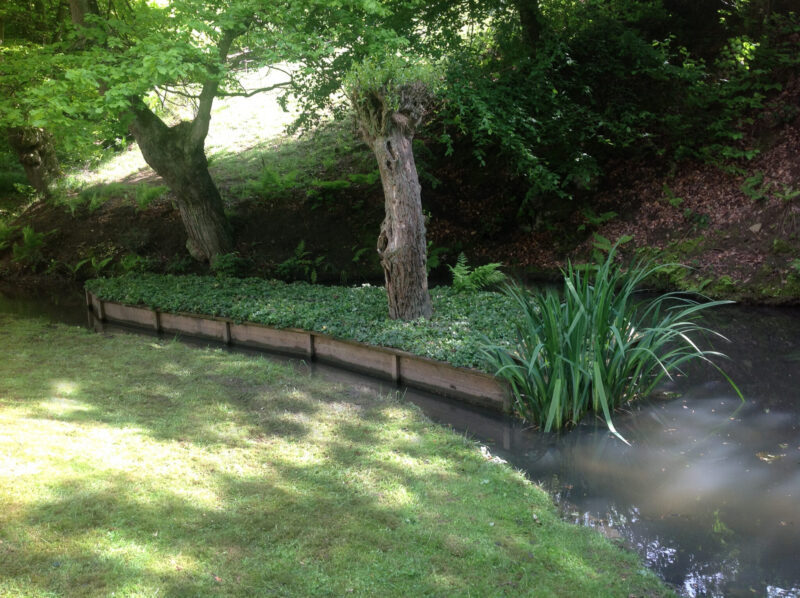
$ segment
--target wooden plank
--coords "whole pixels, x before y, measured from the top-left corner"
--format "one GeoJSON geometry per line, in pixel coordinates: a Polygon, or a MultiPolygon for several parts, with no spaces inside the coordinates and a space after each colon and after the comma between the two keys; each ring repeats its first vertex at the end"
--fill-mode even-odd
{"type": "Polygon", "coordinates": [[[151,328],[156,327],[156,316],[154,311],[148,308],[130,306],[112,302],[103,302],[103,306],[106,319],[151,328]]]}
{"type": "Polygon", "coordinates": [[[322,335],[317,335],[315,339],[315,355],[318,360],[390,379],[397,380],[396,373],[396,356],[394,352],[384,349],[350,341],[345,341],[322,335]]]}
{"type": "Polygon", "coordinates": [[[508,396],[504,387],[492,376],[480,372],[454,367],[448,364],[407,354],[400,354],[400,370],[402,381],[406,384],[464,400],[471,403],[502,411],[507,411],[509,406],[508,396]]]}
{"type": "Polygon", "coordinates": [[[103,301],[93,295],[91,297],[92,304],[92,308],[96,316],[100,321],[105,320],[105,314],[103,308],[103,301]]]}
{"type": "Polygon", "coordinates": [[[194,336],[224,341],[225,335],[226,322],[222,320],[209,319],[181,314],[160,313],[160,329],[166,332],[180,332],[194,336]]]}
{"type": "Polygon", "coordinates": [[[231,323],[230,328],[230,338],[235,343],[267,349],[295,355],[300,355],[308,357],[312,341],[309,333],[292,329],[274,329],[254,324],[246,323],[239,324],[231,323]]]}

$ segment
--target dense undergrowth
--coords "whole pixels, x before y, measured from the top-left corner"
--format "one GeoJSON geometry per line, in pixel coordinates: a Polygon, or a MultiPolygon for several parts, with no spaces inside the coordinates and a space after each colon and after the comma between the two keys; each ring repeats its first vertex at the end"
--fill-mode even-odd
{"type": "Polygon", "coordinates": [[[117,278],[95,279],[87,282],[87,288],[102,299],[136,305],[143,305],[170,312],[185,312],[227,317],[239,321],[249,321],[280,328],[293,327],[371,344],[397,348],[459,366],[486,369],[480,346],[486,337],[496,344],[505,345],[513,338],[513,321],[519,309],[512,300],[499,293],[487,291],[460,293],[448,287],[438,287],[430,290],[435,313],[431,319],[406,322],[388,319],[385,289],[376,286],[334,287],[258,279],[244,279],[185,276],[131,275],[117,278]]]}

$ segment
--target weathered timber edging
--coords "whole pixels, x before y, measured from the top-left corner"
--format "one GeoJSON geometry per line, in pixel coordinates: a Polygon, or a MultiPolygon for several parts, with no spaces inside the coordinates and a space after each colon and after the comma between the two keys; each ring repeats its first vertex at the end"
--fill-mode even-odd
{"type": "Polygon", "coordinates": [[[277,329],[254,323],[236,323],[232,319],[183,313],[160,312],[147,307],[127,305],[103,300],[86,290],[87,306],[99,320],[115,322],[146,328],[157,332],[178,333],[238,345],[282,353],[336,365],[464,401],[507,413],[510,409],[510,399],[506,388],[489,374],[455,366],[395,349],[375,346],[353,341],[340,340],[324,334],[297,329],[277,329]]]}

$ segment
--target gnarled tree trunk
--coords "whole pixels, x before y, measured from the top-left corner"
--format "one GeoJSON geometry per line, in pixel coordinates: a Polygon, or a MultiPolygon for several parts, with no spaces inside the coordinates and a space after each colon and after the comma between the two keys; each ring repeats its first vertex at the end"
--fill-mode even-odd
{"type": "Polygon", "coordinates": [[[166,125],[141,102],[137,101],[134,107],[134,119],[130,128],[146,161],[167,183],[176,196],[183,224],[188,235],[187,248],[194,259],[209,261],[216,255],[230,252],[233,247],[232,235],[224,211],[221,196],[209,172],[204,149],[205,134],[199,137],[195,133],[194,122],[183,122],[170,128],[166,125]]]}
{"type": "Polygon", "coordinates": [[[31,127],[19,127],[8,130],[8,140],[24,169],[28,180],[31,186],[44,197],[50,197],[50,184],[59,174],[59,167],[53,144],[52,136],[43,129],[31,127]]]}
{"type": "MultiPolygon", "coordinates": [[[[190,122],[182,122],[171,128],[149,109],[140,97],[130,98],[132,119],[130,130],[137,142],[145,160],[166,182],[176,196],[181,216],[188,238],[186,246],[192,257],[200,261],[211,261],[216,255],[230,252],[233,248],[233,237],[224,212],[221,196],[209,172],[204,146],[209,127],[212,104],[219,87],[219,77],[209,76],[203,85],[199,98],[197,116],[190,122]]],[[[99,16],[97,0],[69,0],[72,22],[78,26],[84,25],[88,15],[99,16]]],[[[223,33],[217,48],[220,62],[224,64],[237,33],[229,29],[223,33]]],[[[80,46],[86,41],[81,39],[80,46]]]]}
{"type": "Polygon", "coordinates": [[[412,149],[412,138],[399,129],[394,129],[389,135],[375,137],[371,145],[378,162],[385,196],[385,216],[378,239],[377,248],[385,276],[390,318],[408,320],[432,316],[432,306],[428,290],[427,275],[427,248],[419,182],[412,149]]]}
{"type": "Polygon", "coordinates": [[[390,318],[408,320],[431,316],[433,311],[427,284],[427,249],[419,181],[412,150],[412,141],[415,130],[425,114],[430,97],[428,87],[420,82],[404,84],[396,89],[365,87],[351,89],[351,97],[363,138],[373,151],[378,162],[385,198],[385,216],[378,239],[377,248],[384,271],[390,318]]]}

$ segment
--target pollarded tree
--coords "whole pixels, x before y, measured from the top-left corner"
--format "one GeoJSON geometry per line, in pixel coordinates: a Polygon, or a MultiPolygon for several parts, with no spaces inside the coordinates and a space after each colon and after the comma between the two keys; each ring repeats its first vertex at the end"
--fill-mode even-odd
{"type": "Polygon", "coordinates": [[[432,306],[428,290],[427,275],[427,249],[419,179],[413,155],[412,142],[416,129],[425,117],[432,99],[432,77],[429,70],[410,66],[400,59],[390,59],[380,64],[369,60],[356,68],[346,83],[347,92],[356,115],[358,126],[364,140],[372,150],[377,160],[385,197],[385,216],[378,239],[377,248],[384,272],[390,319],[411,320],[432,315],[432,306]]]}

